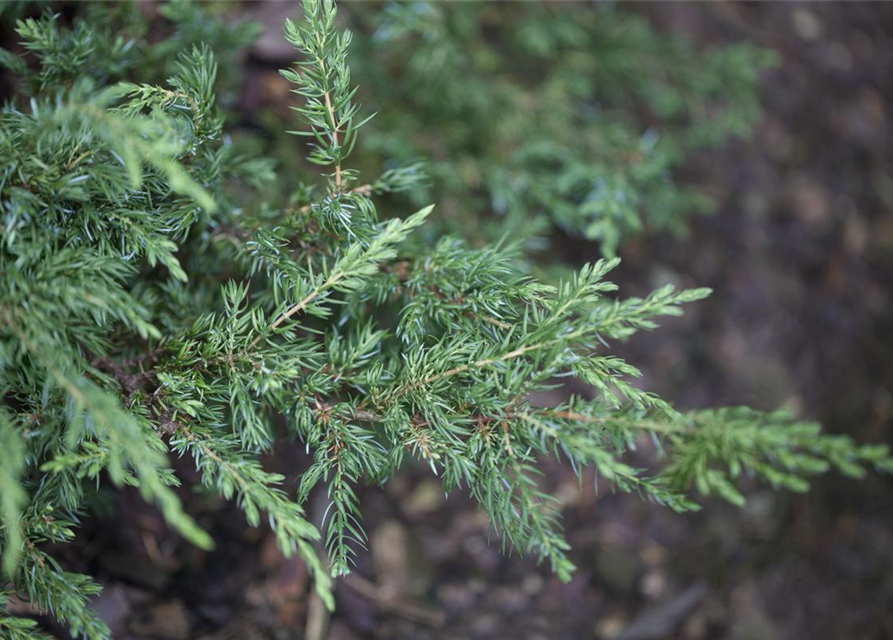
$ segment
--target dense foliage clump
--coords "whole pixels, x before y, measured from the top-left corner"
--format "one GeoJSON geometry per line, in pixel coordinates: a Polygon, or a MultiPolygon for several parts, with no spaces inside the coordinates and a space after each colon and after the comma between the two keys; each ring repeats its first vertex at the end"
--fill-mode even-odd
{"type": "Polygon", "coordinates": [[[364,82],[360,90],[378,114],[362,147],[390,161],[423,161],[432,187],[412,190],[417,197],[436,197],[451,233],[466,233],[472,227],[476,238],[497,240],[507,233],[526,238],[548,236],[552,228],[597,241],[605,254],[611,257],[624,237],[646,230],[680,232],[691,215],[709,211],[710,203],[700,191],[676,182],[670,173],[694,150],[716,146],[732,135],[746,135],[760,112],[755,88],[760,70],[774,63],[773,53],[742,43],[703,53],[683,39],[657,35],[645,20],[609,5],[397,3],[383,11],[357,12],[356,29],[373,36],[361,39],[354,66],[364,82]]]}
{"type": "MultiPolygon", "coordinates": [[[[251,39],[251,30],[199,19],[195,6],[176,2],[162,10],[169,36],[151,45],[140,16],[102,6],[68,28],[52,15],[17,23],[27,56],[0,53],[2,64],[19,76],[20,94],[0,111],[0,532],[3,568],[0,608],[51,614],[81,638],[108,638],[108,629],[86,602],[99,588],[88,576],[69,572],[49,554],[49,544],[71,541],[99,480],[136,487],[183,537],[207,549],[214,542],[181,507],[171,456],[191,460],[207,488],[236,501],[251,525],[269,524],[283,553],[304,559],[321,600],[333,607],[330,577],[347,573],[365,538],[356,486],[384,482],[407,464],[422,462],[441,479],[445,491],[468,494],[482,507],[503,544],[541,556],[563,580],[574,572],[554,501],[539,480],[543,456],[565,459],[579,472],[592,467],[615,487],[682,511],[696,508],[689,490],[743,503],[736,481],[743,473],[796,492],[807,489],[806,477],[833,468],[858,477],[867,466],[893,472],[886,447],[856,445],[787,415],[736,408],[683,413],[631,383],[639,371],[610,353],[610,341],[630,338],[709,292],[662,288],[641,299],[618,296],[607,278],[617,259],[599,260],[556,282],[533,279],[526,252],[530,224],[509,225],[507,237],[496,244],[468,243],[429,223],[431,204],[414,212],[378,208],[393,193],[423,194],[416,163],[398,162],[366,176],[350,165],[368,116],[360,106],[348,63],[351,35],[337,28],[333,3],[307,0],[302,21],[284,26],[300,60],[282,75],[292,84],[302,125],[297,143],[322,174],[278,200],[276,167],[231,131],[217,94],[219,61],[251,39]],[[281,489],[285,476],[265,470],[259,458],[278,442],[300,440],[313,456],[309,468],[287,470],[300,487],[294,496],[281,489]],[[650,437],[665,455],[652,469],[633,469],[623,458],[641,437],[650,437]],[[572,377],[587,390],[552,407],[534,402],[538,391],[559,389],[572,377]],[[312,494],[325,497],[324,521],[312,523],[304,508],[312,494]]],[[[515,198],[509,218],[549,213],[574,226],[577,188],[540,198],[538,185],[567,172],[593,187],[627,170],[587,156],[584,142],[549,137],[549,126],[529,136],[545,149],[528,149],[525,135],[455,152],[479,161],[487,185],[464,202],[459,191],[443,188],[450,207],[475,215],[483,194],[515,198]],[[504,141],[517,154],[503,163],[496,150],[504,141]],[[561,162],[523,162],[541,152],[561,162]]],[[[570,82],[558,78],[536,108],[560,129],[570,82]]],[[[5,614],[0,620],[3,638],[44,638],[33,619],[5,614]]],[[[519,30],[517,39],[549,65],[549,53],[563,47],[519,30]]],[[[417,85],[411,113],[381,118],[416,118],[440,104],[417,85]]],[[[387,44],[415,10],[423,20],[441,8],[416,9],[397,8],[387,44]]],[[[432,184],[449,183],[450,164],[431,157],[432,184]]],[[[645,203],[660,197],[630,177],[623,188],[645,203]]],[[[444,109],[476,109],[451,90],[440,94],[444,109]]],[[[694,125],[680,130],[679,147],[713,134],[694,125]]],[[[620,235],[583,225],[583,232],[613,248],[620,235]]],[[[578,72],[591,62],[573,59],[556,66],[562,76],[578,72]]],[[[581,217],[596,225],[608,215],[596,206],[581,217]]],[[[502,101],[513,97],[512,83],[485,98],[502,101]]],[[[549,14],[571,41],[581,33],[549,14]]],[[[585,106],[598,97],[584,87],[575,99],[585,106]]],[[[642,162],[667,163],[646,146],[642,162]]],[[[448,34],[425,42],[449,46],[448,34]]],[[[731,113],[751,107],[732,99],[731,113]]],[[[616,144],[631,143],[621,126],[616,144]]],[[[469,21],[464,9],[448,20],[469,21]]]]}

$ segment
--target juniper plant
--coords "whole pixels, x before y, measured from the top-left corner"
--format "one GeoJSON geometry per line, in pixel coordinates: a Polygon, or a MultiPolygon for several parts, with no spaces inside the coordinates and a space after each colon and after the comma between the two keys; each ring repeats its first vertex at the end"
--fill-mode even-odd
{"type": "MultiPolygon", "coordinates": [[[[269,162],[248,153],[228,137],[214,91],[218,66],[210,46],[186,46],[166,83],[126,83],[137,62],[113,74],[72,66],[53,54],[61,43],[82,42],[85,57],[106,44],[123,56],[129,45],[105,40],[82,25],[66,31],[51,17],[19,22],[18,33],[37,60],[33,66],[5,51],[1,61],[21,75],[30,99],[13,101],[0,112],[2,235],[0,239],[0,505],[3,572],[0,607],[51,614],[79,638],[108,638],[109,631],[87,603],[99,589],[89,576],[67,572],[46,547],[72,540],[98,480],[133,486],[159,509],[170,526],[195,544],[209,549],[214,541],[182,508],[170,456],[191,460],[206,487],[236,501],[251,525],[269,524],[283,553],[302,557],[325,604],[334,606],[330,577],[346,574],[365,539],[357,486],[384,482],[406,465],[420,462],[441,479],[445,491],[470,495],[486,513],[502,544],[545,558],[563,580],[575,570],[561,533],[557,503],[539,478],[545,456],[566,460],[578,473],[592,467],[614,487],[682,511],[696,509],[690,491],[742,503],[736,479],[749,474],[780,488],[805,491],[807,477],[832,467],[857,477],[868,467],[893,472],[893,461],[883,446],[862,446],[782,414],[730,408],[683,413],[631,383],[639,371],[610,353],[610,341],[630,338],[709,292],[663,288],[643,298],[621,298],[606,278],[617,260],[599,260],[556,285],[525,276],[521,237],[477,248],[453,237],[435,237],[425,224],[431,205],[405,217],[395,210],[380,217],[376,204],[383,194],[416,186],[413,170],[402,167],[365,177],[350,166],[351,155],[365,122],[347,62],[351,34],[336,29],[336,8],[330,0],[305,0],[303,21],[285,24],[285,37],[298,49],[299,62],[283,74],[293,85],[310,160],[323,170],[315,186],[299,188],[285,203],[263,199],[277,177],[269,162]],[[276,444],[297,438],[313,456],[309,468],[286,470],[300,484],[296,496],[283,490],[284,476],[264,469],[259,458],[276,444]],[[536,391],[560,388],[572,377],[586,385],[586,393],[551,407],[535,403],[536,391]],[[644,436],[665,454],[651,469],[632,468],[623,457],[644,436]],[[304,507],[316,487],[329,504],[322,522],[311,522],[304,507]]],[[[45,638],[34,620],[9,614],[0,618],[4,638],[45,638]]]]}
{"type": "Polygon", "coordinates": [[[436,196],[446,230],[497,240],[508,232],[538,239],[528,245],[539,252],[553,230],[597,241],[605,255],[613,255],[623,238],[643,231],[683,233],[690,215],[709,212],[712,204],[701,192],[674,179],[673,172],[693,150],[715,147],[733,135],[746,135],[760,112],[756,88],[761,70],[775,63],[773,52],[742,43],[699,51],[683,38],[657,35],[644,18],[609,4],[412,3],[396,3],[383,9],[351,11],[352,22],[362,34],[354,70],[365,80],[360,93],[380,112],[365,137],[363,160],[371,163],[375,157],[407,164],[426,159],[427,186],[410,191],[415,198],[436,196]]]}

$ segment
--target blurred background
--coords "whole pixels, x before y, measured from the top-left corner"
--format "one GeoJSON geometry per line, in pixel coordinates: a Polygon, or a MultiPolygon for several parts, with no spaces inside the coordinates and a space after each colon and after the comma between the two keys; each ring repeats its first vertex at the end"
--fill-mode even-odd
{"type": "MultiPolygon", "coordinates": [[[[742,404],[765,410],[781,407],[867,442],[893,442],[893,108],[893,6],[885,3],[672,3],[599,6],[549,4],[546,36],[524,21],[528,4],[414,5],[343,4],[342,13],[357,33],[355,74],[364,101],[382,113],[360,144],[359,164],[397,157],[404,164],[426,154],[430,164],[429,194],[445,213],[441,224],[482,243],[512,228],[544,239],[530,244],[544,274],[616,251],[624,260],[612,276],[625,295],[642,295],[663,283],[713,287],[714,294],[656,330],[613,348],[645,373],[642,385],[684,408],[742,404]],[[515,151],[515,141],[535,138],[531,123],[560,140],[560,128],[547,115],[513,119],[535,94],[570,100],[598,100],[598,136],[613,153],[596,168],[613,176],[608,187],[643,194],[630,210],[579,207],[573,185],[591,140],[579,132],[582,147],[515,151]],[[566,186],[550,191],[553,173],[524,184],[486,168],[503,165],[519,172],[530,161],[555,168],[566,186]],[[593,23],[616,35],[602,56],[574,49],[578,31],[593,23]],[[555,88],[543,81],[558,58],[571,75],[555,88]],[[492,53],[524,41],[528,58],[492,53]],[[428,99],[415,98],[414,78],[429,78],[428,99]],[[438,48],[442,35],[432,24],[452,30],[454,49],[438,48]],[[550,211],[545,217],[530,207],[531,198],[550,211]],[[456,104],[456,85],[470,88],[456,104]],[[623,47],[651,56],[632,59],[623,47]]],[[[679,515],[627,495],[613,495],[592,476],[580,487],[569,469],[552,462],[543,480],[558,493],[578,574],[565,585],[531,559],[505,554],[489,539],[486,518],[462,495],[444,497],[437,479],[422,467],[362,493],[370,550],[360,553],[357,574],[337,585],[338,608],[330,618],[309,613],[308,577],[299,560],[282,560],[269,533],[248,528],[234,509],[193,499],[221,546],[209,555],[182,544],[135,494],[116,497],[116,508],[84,526],[89,536],[59,553],[74,566],[89,569],[106,587],[97,606],[119,637],[165,639],[360,638],[665,639],[880,639],[893,637],[893,487],[889,478],[845,479],[833,474],[815,481],[812,493],[794,496],[751,486],[743,510],[709,500],[698,514],[679,515]]],[[[256,144],[278,155],[283,172],[302,172],[300,143],[275,132],[293,127],[286,84],[276,72],[294,58],[280,34],[282,20],[298,12],[294,2],[221,3],[205,7],[226,24],[248,18],[259,24],[221,69],[231,120],[256,144]]],[[[293,469],[304,463],[300,452],[281,449],[269,462],[272,468],[293,469]]],[[[76,3],[59,5],[66,20],[87,10],[76,3]]],[[[0,45],[14,48],[15,35],[7,21],[0,45]]],[[[146,2],[138,10],[158,17],[159,6],[146,2]]]]}

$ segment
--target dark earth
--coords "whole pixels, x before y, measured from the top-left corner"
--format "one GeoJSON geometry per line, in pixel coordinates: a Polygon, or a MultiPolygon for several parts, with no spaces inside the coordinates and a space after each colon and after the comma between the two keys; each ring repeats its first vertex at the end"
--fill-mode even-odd
{"type": "MultiPolygon", "coordinates": [[[[299,560],[282,560],[268,531],[248,528],[239,512],[218,499],[192,495],[187,506],[218,540],[218,550],[210,554],[191,548],[166,530],[157,513],[134,494],[117,494],[107,514],[85,524],[83,537],[59,553],[68,568],[95,574],[106,589],[96,605],[118,638],[168,640],[332,639],[616,639],[844,640],[893,638],[893,479],[874,476],[859,482],[831,475],[816,481],[811,494],[791,496],[752,486],[743,510],[708,500],[702,513],[680,515],[587,481],[580,488],[568,468],[552,463],[545,479],[561,498],[567,532],[579,572],[565,585],[532,559],[503,555],[495,541],[488,541],[486,518],[460,494],[445,499],[435,478],[422,467],[362,496],[370,550],[360,553],[356,575],[337,584],[337,611],[329,617],[310,595],[307,575],[299,560]]],[[[745,39],[780,52],[781,66],[764,74],[761,89],[764,117],[754,137],[693,158],[679,178],[701,185],[718,203],[716,214],[693,221],[689,238],[645,237],[626,244],[615,278],[627,294],[641,294],[664,282],[713,287],[713,296],[657,330],[617,349],[647,374],[642,384],[686,408],[743,404],[762,409],[784,408],[867,442],[893,442],[893,148],[893,5],[880,3],[776,4],[635,4],[624,9],[646,14],[659,29],[682,33],[704,45],[745,39]]],[[[293,470],[306,463],[299,450],[279,449],[268,467],[293,470]]],[[[592,247],[579,243],[575,250],[581,262],[591,257],[592,247]]]]}

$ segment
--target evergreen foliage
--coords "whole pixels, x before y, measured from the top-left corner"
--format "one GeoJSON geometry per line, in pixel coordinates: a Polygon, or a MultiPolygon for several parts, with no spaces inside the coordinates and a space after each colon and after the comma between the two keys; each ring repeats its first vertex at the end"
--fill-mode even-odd
{"type": "Polygon", "coordinates": [[[747,134],[759,113],[756,86],[760,71],[775,62],[773,53],[744,43],[699,52],[682,38],[658,36],[643,18],[609,4],[411,3],[395,3],[384,10],[352,11],[357,29],[372,36],[358,39],[360,53],[351,59],[364,82],[361,92],[379,113],[362,145],[382,159],[407,163],[425,159],[430,188],[412,191],[416,197],[435,197],[449,232],[499,240],[507,231],[520,237],[552,235],[552,228],[597,241],[606,255],[612,256],[623,238],[644,230],[684,232],[688,216],[710,211],[710,202],[702,193],[673,179],[672,172],[691,151],[719,145],[730,136],[747,134]]]}
{"type": "MultiPolygon", "coordinates": [[[[347,59],[352,37],[336,26],[336,7],[328,0],[305,0],[301,23],[286,22],[285,37],[297,48],[299,61],[282,75],[294,85],[296,109],[304,122],[296,142],[323,173],[313,186],[301,186],[283,203],[267,196],[278,179],[271,163],[231,139],[216,94],[218,55],[229,56],[244,40],[218,23],[196,20],[194,6],[178,2],[162,10],[173,26],[169,39],[148,45],[136,17],[130,40],[98,9],[95,18],[64,27],[52,16],[19,22],[18,32],[33,63],[3,51],[0,62],[20,76],[22,94],[0,111],[0,395],[0,541],[3,569],[0,606],[6,612],[14,600],[66,623],[75,637],[106,639],[110,633],[86,602],[99,590],[89,576],[67,573],[45,548],[72,540],[98,480],[135,487],[158,507],[171,527],[195,544],[209,549],[214,542],[181,507],[171,455],[191,460],[206,487],[236,501],[251,526],[270,525],[284,554],[302,557],[325,604],[334,606],[330,577],[347,573],[365,540],[357,485],[384,482],[406,465],[420,461],[442,480],[444,491],[470,495],[485,510],[502,544],[544,557],[563,580],[575,570],[561,532],[557,504],[539,478],[545,455],[568,461],[578,472],[592,467],[613,486],[681,511],[697,508],[689,490],[742,503],[736,479],[745,474],[794,491],[806,490],[808,476],[833,468],[858,477],[868,468],[893,471],[886,447],[862,446],[781,414],[729,408],[685,413],[629,382],[640,374],[633,366],[609,354],[610,341],[630,338],[709,292],[662,288],[643,298],[620,298],[607,278],[617,260],[598,260],[556,284],[527,276],[522,233],[496,244],[472,246],[425,223],[433,208],[378,215],[381,197],[420,189],[417,166],[403,164],[366,176],[348,164],[368,117],[358,103],[347,59]],[[309,468],[287,470],[300,483],[296,496],[282,489],[286,477],[262,468],[260,455],[287,440],[300,440],[313,457],[309,468]],[[535,392],[561,387],[570,376],[587,384],[590,392],[558,406],[538,406],[535,392]],[[632,468],[623,458],[641,437],[651,437],[666,455],[651,469],[632,468]],[[329,504],[323,522],[311,522],[304,507],[314,494],[329,504]],[[156,81],[146,60],[164,60],[171,76],[156,81]]],[[[0,615],[0,634],[15,639],[45,638],[33,619],[0,615]]],[[[524,165],[506,167],[484,154],[482,167],[527,175],[524,165]]],[[[564,93],[543,93],[544,104],[561,110],[564,93]]],[[[530,207],[525,190],[517,206],[530,207]]],[[[460,100],[451,90],[440,98],[460,100]]]]}

